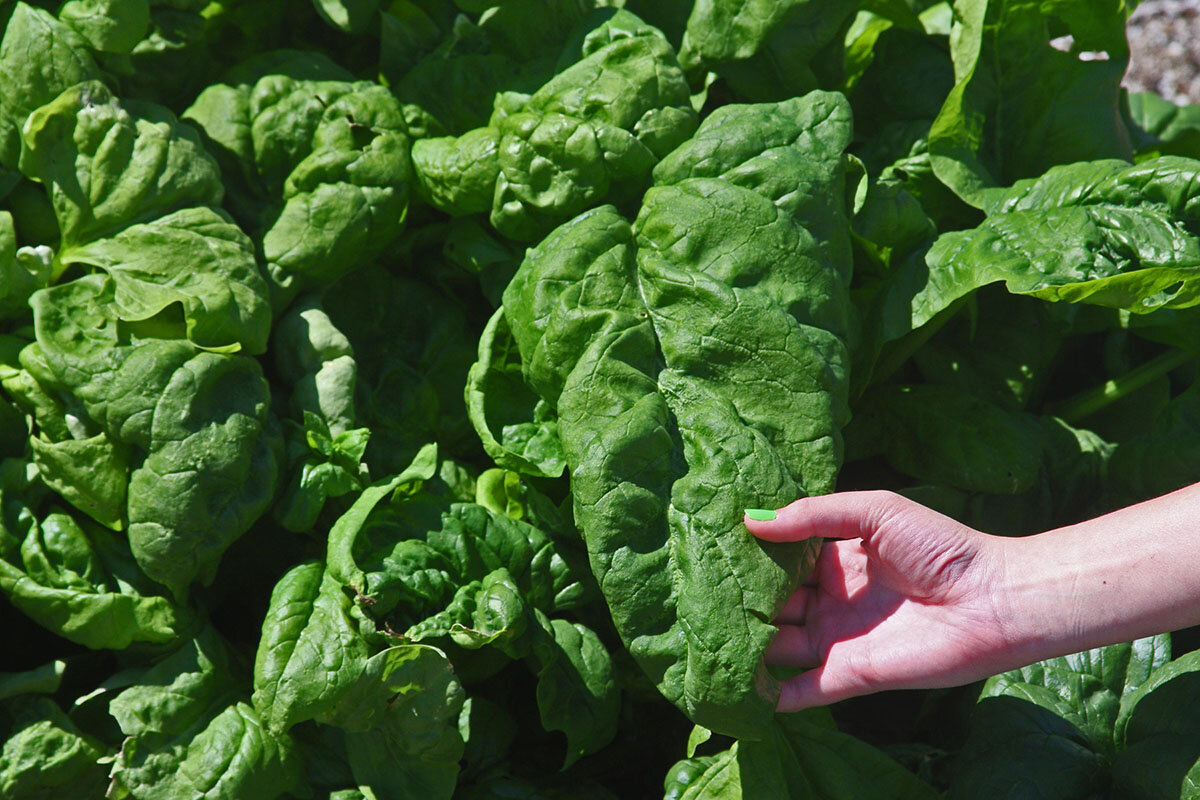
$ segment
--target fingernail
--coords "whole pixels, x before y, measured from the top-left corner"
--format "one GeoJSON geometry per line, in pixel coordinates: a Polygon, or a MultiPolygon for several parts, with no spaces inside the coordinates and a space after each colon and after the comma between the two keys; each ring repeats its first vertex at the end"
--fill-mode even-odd
{"type": "Polygon", "coordinates": [[[752,509],[745,509],[745,515],[753,520],[760,521],[770,521],[776,519],[777,515],[776,510],[758,509],[752,509]]]}

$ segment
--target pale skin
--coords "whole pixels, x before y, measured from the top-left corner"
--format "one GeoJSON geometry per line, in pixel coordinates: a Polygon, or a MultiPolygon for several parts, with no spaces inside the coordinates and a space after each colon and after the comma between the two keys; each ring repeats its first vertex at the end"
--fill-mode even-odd
{"type": "Polygon", "coordinates": [[[957,686],[1044,659],[1200,624],[1200,488],[1199,484],[1088,521],[1020,539],[987,535],[888,491],[850,492],[802,499],[779,510],[775,521],[744,520],[748,529],[763,540],[786,541],[828,536],[811,577],[791,598],[776,621],[781,630],[766,654],[770,663],[813,668],[783,683],[779,711],[793,711],[884,690],[957,686]]]}

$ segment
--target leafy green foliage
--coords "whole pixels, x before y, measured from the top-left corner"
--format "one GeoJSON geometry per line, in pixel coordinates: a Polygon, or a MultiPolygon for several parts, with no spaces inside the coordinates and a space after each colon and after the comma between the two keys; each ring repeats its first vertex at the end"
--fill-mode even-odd
{"type": "Polygon", "coordinates": [[[0,797],[161,800],[460,798],[679,798],[1186,798],[1200,785],[1196,653],[1172,659],[1166,635],[1046,661],[959,691],[865,698],[827,712],[772,713],[783,671],[763,664],[777,614],[811,567],[816,545],[763,545],[740,526],[742,511],[839,489],[890,487],[989,533],[1020,535],[1051,529],[1200,480],[1197,111],[1120,90],[1129,3],[864,0],[390,0],[72,0],[0,3],[0,619],[11,646],[0,659],[0,797]]]}
{"type": "Polygon", "coordinates": [[[413,158],[423,195],[434,206],[453,215],[487,212],[498,232],[517,240],[535,240],[557,223],[605,200],[628,197],[642,186],[655,162],[693,132],[695,120],[685,79],[663,34],[627,12],[619,12],[568,45],[558,63],[575,61],[530,95],[499,94],[489,125],[453,138],[422,139],[414,145],[413,158]]]}
{"type": "Polygon", "coordinates": [[[729,535],[745,506],[781,505],[800,492],[828,491],[840,454],[839,426],[845,415],[844,336],[847,309],[845,249],[816,236],[836,226],[837,205],[826,202],[842,181],[841,151],[849,135],[844,103],[834,96],[818,94],[774,106],[725,110],[708,118],[693,139],[661,162],[633,227],[608,206],[586,213],[559,229],[530,253],[505,293],[504,306],[529,384],[556,409],[577,511],[594,569],[622,637],[667,697],[710,728],[750,736],[760,735],[774,699],[759,657],[773,631],[767,624],[797,579],[806,548],[785,547],[770,555],[744,533],[729,535]],[[714,562],[744,579],[724,589],[706,573],[714,562]],[[798,141],[813,147],[802,161],[798,141]]]}

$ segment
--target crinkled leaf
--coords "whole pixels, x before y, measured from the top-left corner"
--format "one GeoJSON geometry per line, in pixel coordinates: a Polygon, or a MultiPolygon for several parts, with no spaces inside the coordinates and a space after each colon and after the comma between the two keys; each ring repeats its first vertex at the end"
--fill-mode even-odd
{"type": "Polygon", "coordinates": [[[236,699],[237,687],[224,645],[210,630],[187,644],[144,673],[136,683],[111,700],[110,708],[127,737],[113,769],[112,797],[142,800],[172,800],[182,796],[213,800],[233,800],[246,797],[273,798],[297,788],[301,770],[289,736],[268,734],[253,707],[236,699]]]}
{"type": "Polygon", "coordinates": [[[1084,302],[1145,314],[1161,308],[1187,308],[1200,302],[1200,241],[1189,228],[1196,213],[1196,179],[1200,162],[1169,155],[1134,165],[1115,160],[1056,166],[1039,178],[985,193],[986,220],[975,229],[942,234],[923,260],[913,258],[895,277],[896,332],[884,337],[893,338],[920,327],[958,299],[987,284],[1003,281],[1008,291],[1058,302],[1084,302]]]}
{"type": "Polygon", "coordinates": [[[147,574],[179,595],[192,580],[210,581],[222,552],[262,514],[275,488],[278,439],[268,417],[268,388],[257,363],[248,357],[200,351],[184,340],[149,339],[118,345],[118,325],[104,314],[113,295],[103,276],[91,276],[38,292],[33,301],[39,341],[30,358],[43,357],[35,378],[49,389],[70,392],[82,413],[117,443],[131,448],[141,458],[132,463],[126,510],[133,553],[147,574]]]}
{"type": "Polygon", "coordinates": [[[295,724],[329,712],[348,688],[359,678],[369,654],[368,645],[349,616],[353,603],[340,584],[327,574],[323,562],[315,561],[295,566],[279,580],[273,591],[263,626],[254,668],[254,705],[273,734],[282,734],[295,724]]]}
{"type": "Polygon", "coordinates": [[[671,48],[661,33],[625,11],[615,12],[579,40],[569,41],[563,53],[564,68],[531,95],[501,94],[489,125],[454,138],[420,140],[413,147],[414,164],[427,200],[454,215],[489,210],[492,224],[505,236],[524,241],[534,240],[554,225],[613,195],[621,197],[639,189],[655,162],[695,130],[695,114],[688,103],[689,90],[671,48]]]}
{"type": "Polygon", "coordinates": [[[522,658],[530,649],[533,623],[530,609],[512,577],[506,569],[500,568],[489,573],[479,580],[473,580],[460,586],[446,608],[411,626],[404,634],[405,638],[414,641],[434,640],[447,637],[460,647],[471,650],[494,645],[511,658],[522,658]]]}
{"type": "Polygon", "coordinates": [[[74,247],[60,254],[63,263],[80,263],[100,268],[110,275],[115,285],[111,314],[114,318],[136,322],[154,317],[176,302],[182,306],[188,338],[203,348],[225,351],[243,349],[251,355],[265,351],[271,321],[265,282],[258,271],[251,241],[222,214],[209,208],[188,208],[145,223],[130,226],[110,237],[74,247]]]}
{"type": "Polygon", "coordinates": [[[847,263],[809,232],[847,226],[840,198],[844,170],[839,155],[849,140],[849,116],[839,96],[818,93],[776,105],[729,107],[705,120],[693,141],[661,164],[635,227],[607,206],[586,213],[558,229],[531,252],[505,293],[505,309],[529,384],[555,408],[572,481],[577,522],[585,535],[593,567],[624,642],[665,695],[696,721],[721,732],[749,737],[764,736],[777,689],[759,659],[775,630],[769,623],[792,588],[808,554],[806,546],[764,547],[737,525],[743,508],[782,506],[800,494],[830,491],[841,457],[840,427],[846,419],[843,327],[848,316],[847,263]],[[720,135],[735,120],[742,137],[720,135]]]}
{"type": "Polygon", "coordinates": [[[24,128],[20,170],[47,185],[66,249],[110,235],[132,223],[146,221],[188,206],[219,206],[223,192],[216,162],[206,153],[193,129],[178,122],[167,109],[149,104],[120,102],[103,84],[92,80],[72,87],[34,112],[24,128]]]}
{"type": "MultiPolygon", "coordinates": [[[[522,625],[527,606],[551,613],[576,607],[588,596],[574,562],[540,529],[474,504],[454,503],[448,506],[433,498],[419,498],[381,510],[357,533],[365,586],[361,591],[372,598],[371,612],[379,618],[390,617],[399,625],[436,625],[443,636],[458,622],[465,641],[522,625]],[[481,628],[474,616],[476,609],[485,616],[496,610],[497,618],[487,618],[481,628]],[[500,603],[492,610],[483,601],[493,592],[500,603]]],[[[334,529],[340,535],[344,521],[356,511],[353,507],[334,529]]]]}
{"type": "Polygon", "coordinates": [[[232,76],[246,79],[241,84],[215,84],[204,91],[186,113],[218,147],[226,173],[245,187],[235,199],[235,213],[250,226],[284,303],[302,289],[328,285],[378,255],[401,231],[407,213],[410,170],[408,127],[402,107],[384,87],[366,82],[350,82],[347,72],[315,54],[286,52],[264,55],[234,70],[232,76]]]}
{"type": "MultiPolygon", "coordinates": [[[[1043,687],[1053,692],[1069,711],[1067,717],[1087,738],[1092,750],[1110,756],[1114,751],[1114,728],[1125,695],[1136,693],[1157,669],[1170,661],[1171,654],[1170,637],[1163,635],[1095,649],[1045,661],[995,676],[985,684],[980,698],[1008,695],[1025,698],[1028,686],[1043,687]]],[[[1056,700],[1052,710],[1058,712],[1061,707],[1056,700]]]]}
{"type": "Polygon", "coordinates": [[[103,746],[93,738],[81,732],[52,700],[39,697],[22,697],[10,702],[5,710],[11,715],[12,723],[7,731],[0,753],[0,796],[14,800],[40,800],[44,798],[101,796],[106,784],[106,768],[97,761],[106,754],[103,746]]]}

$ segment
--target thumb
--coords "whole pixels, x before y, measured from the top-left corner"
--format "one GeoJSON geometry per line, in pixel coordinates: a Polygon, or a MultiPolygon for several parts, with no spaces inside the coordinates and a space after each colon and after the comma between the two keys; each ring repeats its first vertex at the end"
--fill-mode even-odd
{"type": "Polygon", "coordinates": [[[841,539],[859,538],[867,540],[893,515],[900,512],[909,501],[897,494],[886,491],[857,491],[802,498],[776,511],[773,520],[754,519],[747,515],[744,520],[745,527],[755,536],[765,540],[779,542],[796,541],[814,537],[827,537],[841,539]]]}
{"type": "Polygon", "coordinates": [[[778,712],[792,712],[818,706],[826,706],[845,699],[874,691],[855,679],[839,677],[839,670],[829,670],[823,665],[808,670],[792,678],[781,683],[781,694],[777,706],[778,712]]]}

